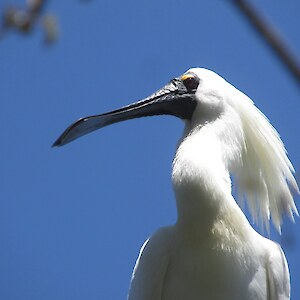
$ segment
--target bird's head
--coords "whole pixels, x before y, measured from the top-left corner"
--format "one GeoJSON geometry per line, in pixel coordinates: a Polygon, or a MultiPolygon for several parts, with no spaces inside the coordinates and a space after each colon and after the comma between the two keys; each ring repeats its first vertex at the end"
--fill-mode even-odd
{"type": "Polygon", "coordinates": [[[197,123],[206,122],[215,119],[224,111],[225,103],[224,91],[227,83],[224,79],[212,71],[202,68],[192,68],[179,77],[173,79],[166,85],[150,96],[142,100],[121,108],[104,114],[91,116],[80,119],[68,127],[55,142],[52,146],[62,146],[76,139],[93,131],[114,123],[135,118],[156,115],[172,115],[184,120],[197,123]]]}
{"type": "MultiPolygon", "coordinates": [[[[191,131],[204,125],[212,123],[217,120],[222,120],[222,116],[227,115],[231,120],[231,127],[236,121],[243,138],[239,162],[234,171],[237,179],[240,192],[241,200],[246,199],[254,220],[263,222],[268,228],[270,216],[278,231],[282,222],[282,214],[286,213],[293,219],[293,212],[298,213],[290,190],[290,186],[299,193],[298,187],[293,175],[294,170],[288,158],[283,144],[277,132],[262,113],[258,110],[250,98],[238,90],[214,72],[201,68],[192,68],[179,77],[172,80],[165,86],[150,96],[140,101],[110,112],[98,115],[82,118],[67,128],[55,142],[52,146],[61,146],[95,130],[114,123],[139,117],[159,115],[173,115],[186,121],[187,127],[191,131]]],[[[229,122],[218,123],[219,127],[226,127],[229,122]]]]}
{"type": "Polygon", "coordinates": [[[187,88],[191,85],[196,86],[194,98],[196,102],[196,106],[191,119],[190,120],[196,122],[194,123],[208,122],[217,118],[223,113],[226,108],[226,100],[225,96],[226,88],[226,83],[224,79],[213,72],[209,70],[201,68],[194,68],[189,70],[184,74],[180,78],[184,84],[187,88]]]}

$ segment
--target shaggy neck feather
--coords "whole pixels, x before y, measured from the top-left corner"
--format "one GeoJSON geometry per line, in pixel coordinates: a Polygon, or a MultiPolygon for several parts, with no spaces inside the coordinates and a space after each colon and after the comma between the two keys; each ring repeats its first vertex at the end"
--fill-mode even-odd
{"type": "Polygon", "coordinates": [[[221,231],[234,229],[237,220],[246,220],[243,214],[231,195],[231,181],[229,171],[235,168],[238,162],[241,150],[242,140],[242,133],[236,132],[235,139],[229,138],[233,136],[232,130],[236,130],[234,125],[230,116],[222,116],[222,119],[217,119],[215,122],[197,126],[191,131],[187,128],[188,135],[184,137],[177,150],[173,165],[172,179],[176,196],[178,215],[177,225],[196,233],[200,231],[195,229],[201,227],[201,235],[209,235],[221,231]],[[224,128],[224,122],[228,121],[228,126],[224,128]]]}

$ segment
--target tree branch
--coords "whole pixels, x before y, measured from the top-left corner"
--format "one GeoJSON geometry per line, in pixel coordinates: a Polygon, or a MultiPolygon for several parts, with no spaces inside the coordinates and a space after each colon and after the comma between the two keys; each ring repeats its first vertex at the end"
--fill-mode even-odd
{"type": "Polygon", "coordinates": [[[299,84],[300,84],[300,66],[298,61],[294,55],[291,52],[278,34],[265,20],[259,12],[246,1],[248,0],[230,0],[248,20],[254,29],[263,39],[271,48],[278,58],[282,61],[299,84]]]}

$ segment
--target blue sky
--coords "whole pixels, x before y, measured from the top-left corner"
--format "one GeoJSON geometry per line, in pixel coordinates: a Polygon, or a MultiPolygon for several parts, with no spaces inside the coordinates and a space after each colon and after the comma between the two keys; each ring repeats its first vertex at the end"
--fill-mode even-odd
{"type": "MultiPolygon", "coordinates": [[[[59,149],[49,147],[66,126],[80,117],[103,112],[125,105],[148,95],[191,67],[198,66],[213,69],[251,97],[280,133],[295,167],[298,183],[300,166],[299,120],[300,110],[299,88],[285,69],[234,8],[226,1],[193,1],[189,0],[171,1],[132,1],[95,1],[50,1],[49,10],[57,15],[61,28],[60,41],[50,48],[43,46],[41,33],[38,29],[28,38],[13,34],[7,35],[0,45],[1,164],[0,171],[0,298],[6,300],[125,299],[133,267],[140,248],[146,238],[158,228],[176,221],[175,201],[171,185],[171,165],[177,141],[183,131],[183,123],[175,118],[165,116],[139,119],[113,125],[59,149]]],[[[252,1],[265,16],[275,24],[295,53],[299,53],[299,0],[290,0],[288,6],[281,1],[252,1]]],[[[292,280],[292,299],[300,299],[300,264],[299,243],[300,221],[297,217],[295,225],[286,218],[281,237],[272,229],[271,238],[281,243],[289,262],[292,280]]],[[[2,9],[8,1],[2,1],[0,5],[2,9]]],[[[299,196],[296,200],[299,209],[299,196]]]]}

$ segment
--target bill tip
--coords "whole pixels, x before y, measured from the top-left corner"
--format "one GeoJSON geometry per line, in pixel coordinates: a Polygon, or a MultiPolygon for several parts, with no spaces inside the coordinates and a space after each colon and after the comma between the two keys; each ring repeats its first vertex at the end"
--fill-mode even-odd
{"type": "Polygon", "coordinates": [[[58,147],[62,146],[61,140],[59,139],[57,139],[52,145],[51,147],[54,148],[54,147],[58,147]]]}

